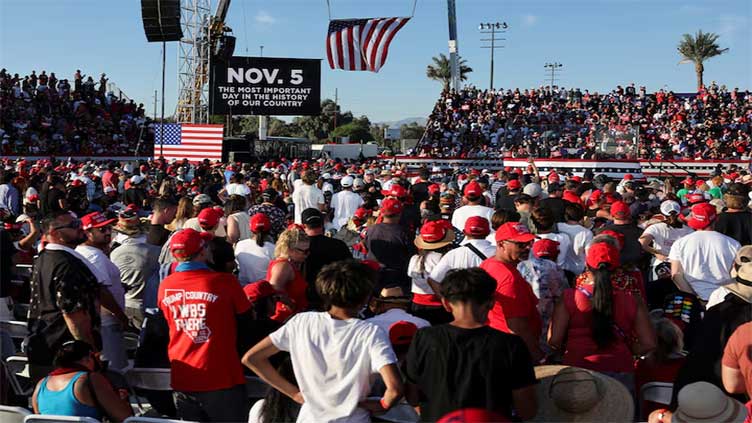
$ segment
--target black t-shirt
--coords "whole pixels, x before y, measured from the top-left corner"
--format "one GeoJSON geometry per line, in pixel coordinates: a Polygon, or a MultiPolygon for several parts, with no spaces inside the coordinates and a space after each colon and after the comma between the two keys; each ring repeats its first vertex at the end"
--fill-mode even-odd
{"type": "Polygon", "coordinates": [[[47,199],[46,203],[47,205],[46,210],[48,214],[54,212],[62,210],[62,207],[60,207],[60,200],[65,200],[66,196],[64,192],[56,188],[51,188],[47,195],[47,199]]]}
{"type": "Polygon", "coordinates": [[[448,324],[420,329],[413,340],[408,353],[406,374],[408,382],[418,385],[421,391],[421,421],[436,421],[449,412],[459,409],[472,407],[486,409],[510,417],[513,403],[512,391],[535,384],[536,380],[530,355],[522,339],[517,336],[501,332],[486,326],[474,329],[464,329],[448,324]]]}
{"type": "Polygon", "coordinates": [[[565,213],[566,201],[561,198],[555,197],[549,197],[540,201],[539,206],[549,208],[553,213],[555,222],[565,222],[565,213]]]}
{"type": "Polygon", "coordinates": [[[506,187],[501,187],[497,192],[495,198],[495,207],[497,210],[516,211],[516,208],[514,204],[514,198],[520,193],[516,191],[513,195],[509,193],[506,187]]]}
{"type": "Polygon", "coordinates": [[[430,182],[420,181],[412,185],[410,190],[414,200],[414,204],[420,205],[422,201],[427,200],[429,196],[428,189],[430,182]]]}
{"type": "Polygon", "coordinates": [[[6,297],[10,295],[10,285],[12,268],[13,268],[12,258],[16,251],[14,244],[10,235],[7,231],[0,229],[0,252],[1,250],[0,259],[0,297],[6,297]]]}
{"type": "Polygon", "coordinates": [[[407,275],[407,269],[410,258],[416,250],[410,236],[406,232],[403,226],[399,224],[394,224],[380,223],[368,227],[366,234],[365,244],[368,251],[368,259],[377,261],[385,266],[385,269],[394,270],[396,274],[400,275],[400,281],[395,281],[402,284],[404,288],[409,288],[410,280],[407,275]]]}
{"type": "Polygon", "coordinates": [[[337,261],[351,259],[352,257],[350,250],[345,243],[338,239],[331,238],[324,235],[318,235],[310,237],[310,252],[305,262],[305,272],[307,281],[309,286],[313,286],[317,275],[321,269],[326,265],[337,261]]]}
{"type": "Polygon", "coordinates": [[[643,230],[632,223],[619,225],[611,223],[606,225],[596,233],[600,233],[605,230],[611,230],[624,235],[624,244],[620,256],[621,264],[626,266],[630,264],[640,266],[643,264],[642,262],[646,255],[639,242],[639,238],[642,234],[643,230]]]}
{"type": "Polygon", "coordinates": [[[752,212],[748,211],[731,213],[725,212],[719,215],[716,223],[714,229],[718,232],[728,236],[738,241],[742,246],[752,244],[752,212]]]}
{"type": "Polygon", "coordinates": [[[170,231],[165,228],[164,225],[159,224],[155,225],[153,224],[149,224],[149,228],[147,236],[147,243],[158,246],[162,247],[169,237],[170,231]]]}
{"type": "Polygon", "coordinates": [[[146,193],[141,189],[135,188],[131,188],[126,190],[124,194],[124,199],[126,204],[135,204],[140,208],[144,206],[144,201],[146,198],[146,193]]]}

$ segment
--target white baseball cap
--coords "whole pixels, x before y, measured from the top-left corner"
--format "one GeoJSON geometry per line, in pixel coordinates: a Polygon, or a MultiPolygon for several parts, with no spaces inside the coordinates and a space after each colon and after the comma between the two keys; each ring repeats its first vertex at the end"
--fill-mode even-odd
{"type": "Polygon", "coordinates": [[[139,175],[135,175],[130,178],[131,185],[132,184],[137,185],[141,183],[143,181],[143,177],[139,175]]]}
{"type": "Polygon", "coordinates": [[[348,175],[348,176],[343,177],[340,182],[341,186],[346,187],[350,187],[353,185],[353,181],[354,181],[353,177],[348,175]]]}
{"type": "Polygon", "coordinates": [[[675,201],[671,200],[668,200],[661,203],[660,210],[663,215],[669,216],[673,212],[677,214],[677,215],[681,212],[681,208],[679,204],[675,201]]]}

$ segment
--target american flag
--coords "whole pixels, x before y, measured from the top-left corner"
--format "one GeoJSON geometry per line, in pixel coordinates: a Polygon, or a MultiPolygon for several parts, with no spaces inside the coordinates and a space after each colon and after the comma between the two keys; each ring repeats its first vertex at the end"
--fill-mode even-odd
{"type": "Polygon", "coordinates": [[[154,158],[162,156],[168,160],[186,158],[193,161],[199,161],[207,158],[211,160],[222,160],[223,125],[195,124],[171,124],[164,124],[164,142],[162,142],[160,126],[156,124],[155,131],[154,158]]]}
{"type": "Polygon", "coordinates": [[[366,70],[377,73],[386,61],[390,43],[396,34],[407,22],[410,18],[396,18],[351,19],[330,21],[327,40],[327,56],[329,64],[332,69],[338,69],[359,71],[366,70]]]}

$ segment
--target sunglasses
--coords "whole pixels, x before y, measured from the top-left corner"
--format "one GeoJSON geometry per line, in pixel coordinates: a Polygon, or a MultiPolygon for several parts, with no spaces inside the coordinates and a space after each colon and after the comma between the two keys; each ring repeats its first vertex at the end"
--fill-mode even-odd
{"type": "Polygon", "coordinates": [[[82,225],[80,220],[76,219],[72,220],[69,224],[65,225],[54,226],[53,228],[54,230],[69,229],[80,229],[82,225]]]}

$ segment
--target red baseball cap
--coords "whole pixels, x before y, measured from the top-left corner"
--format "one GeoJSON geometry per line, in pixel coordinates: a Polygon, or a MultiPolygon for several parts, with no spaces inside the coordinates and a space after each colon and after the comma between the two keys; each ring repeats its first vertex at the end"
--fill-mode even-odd
{"type": "Polygon", "coordinates": [[[621,233],[613,230],[608,229],[608,230],[601,231],[598,235],[605,235],[610,237],[616,240],[620,247],[621,248],[623,248],[625,240],[625,236],[621,233]]]}
{"type": "Polygon", "coordinates": [[[559,182],[560,178],[557,172],[551,171],[548,176],[548,181],[551,182],[559,182]]]}
{"type": "Polygon", "coordinates": [[[502,241],[525,242],[529,242],[536,238],[535,237],[524,224],[517,222],[507,222],[498,228],[495,235],[495,240],[498,242],[502,241]]]}
{"type": "Polygon", "coordinates": [[[511,179],[513,180],[509,180],[507,184],[507,188],[510,190],[517,190],[521,189],[521,182],[517,179],[511,179]]]}
{"type": "Polygon", "coordinates": [[[200,226],[204,229],[213,229],[218,225],[221,218],[224,214],[222,210],[210,207],[209,207],[202,210],[198,215],[198,221],[200,226]]]}
{"type": "Polygon", "coordinates": [[[271,227],[271,223],[269,218],[266,214],[262,213],[255,213],[251,218],[249,224],[251,232],[266,232],[270,231],[271,227]]]}
{"type": "Polygon", "coordinates": [[[699,179],[695,181],[695,186],[696,188],[700,188],[706,182],[703,180],[699,179]]]}
{"type": "Polygon", "coordinates": [[[582,182],[582,178],[579,176],[575,175],[570,178],[571,181],[574,181],[580,183],[582,182]]]}
{"type": "Polygon", "coordinates": [[[623,220],[626,219],[631,218],[631,212],[629,206],[625,202],[621,201],[615,201],[611,206],[610,213],[612,217],[623,220]]]}
{"type": "Polygon", "coordinates": [[[362,207],[359,207],[355,212],[353,217],[358,219],[359,220],[364,220],[368,217],[371,212],[367,209],[362,207]]]}
{"type": "Polygon", "coordinates": [[[482,188],[481,188],[479,183],[475,181],[471,181],[464,186],[463,192],[466,197],[473,198],[477,198],[481,196],[483,192],[482,188]]]}
{"type": "Polygon", "coordinates": [[[433,195],[439,193],[440,191],[440,185],[434,183],[428,186],[428,191],[429,195],[433,195]]]}
{"type": "Polygon", "coordinates": [[[383,200],[381,204],[380,211],[381,209],[381,214],[387,216],[391,216],[396,215],[402,213],[403,208],[402,204],[399,200],[391,198],[386,198],[388,199],[383,200]]]}
{"type": "Polygon", "coordinates": [[[629,181],[629,180],[633,180],[634,178],[634,176],[632,174],[628,173],[626,174],[625,175],[623,179],[629,181]]]}
{"type": "Polygon", "coordinates": [[[405,188],[398,184],[395,183],[391,185],[390,190],[382,190],[382,195],[394,197],[401,199],[407,197],[408,193],[405,188]]]}
{"type": "Polygon", "coordinates": [[[212,234],[209,232],[199,232],[190,228],[186,228],[176,233],[170,240],[170,252],[177,258],[186,258],[194,255],[200,251],[205,247],[207,242],[213,238],[212,234]]]}
{"type": "Polygon", "coordinates": [[[389,337],[393,346],[402,346],[410,344],[418,329],[414,323],[402,320],[392,323],[389,327],[389,337]]]}
{"type": "Polygon", "coordinates": [[[466,235],[475,236],[487,236],[490,232],[490,225],[488,219],[480,216],[472,216],[466,220],[463,231],[466,235]]]}
{"type": "Polygon", "coordinates": [[[688,203],[690,204],[694,204],[701,203],[706,201],[706,199],[703,193],[701,193],[697,192],[697,193],[688,194],[686,197],[688,203]]]}
{"type": "Polygon", "coordinates": [[[682,182],[682,184],[693,185],[695,183],[693,178],[689,177],[686,177],[682,182]]]}
{"type": "Polygon", "coordinates": [[[691,207],[691,212],[688,218],[686,219],[687,225],[696,230],[701,230],[706,228],[712,224],[716,220],[717,214],[716,207],[708,203],[699,203],[691,207]]]}
{"type": "Polygon", "coordinates": [[[597,269],[602,264],[606,264],[609,270],[615,270],[620,264],[620,254],[618,249],[609,243],[603,242],[597,242],[599,243],[592,244],[587,253],[586,258],[586,263],[590,268],[597,269]]]}
{"type": "Polygon", "coordinates": [[[86,230],[94,228],[98,228],[109,225],[115,222],[118,219],[108,219],[103,213],[99,212],[94,212],[86,215],[81,218],[82,229],[86,230]]]}
{"type": "Polygon", "coordinates": [[[537,241],[533,244],[532,250],[535,257],[540,258],[546,258],[556,262],[559,254],[559,243],[560,242],[544,238],[537,241]]]}

